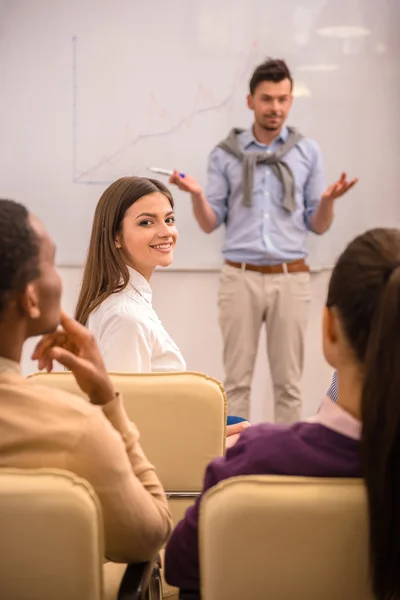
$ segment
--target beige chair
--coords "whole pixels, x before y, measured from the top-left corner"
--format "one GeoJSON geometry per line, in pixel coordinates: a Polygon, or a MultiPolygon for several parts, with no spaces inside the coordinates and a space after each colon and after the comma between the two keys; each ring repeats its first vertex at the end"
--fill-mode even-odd
{"type": "MultiPolygon", "coordinates": [[[[212,459],[223,454],[225,449],[227,405],[226,395],[221,383],[211,377],[199,373],[180,372],[176,373],[130,374],[111,374],[116,388],[122,394],[125,407],[130,418],[138,426],[142,446],[149,460],[155,465],[157,473],[167,493],[174,524],[182,518],[186,510],[201,492],[206,467],[212,459]]],[[[84,396],[70,372],[35,374],[31,376],[37,383],[69,391],[84,396]]],[[[164,596],[172,600],[177,597],[176,588],[171,588],[164,583],[164,596]]]]}
{"type": "Polygon", "coordinates": [[[273,476],[249,476],[230,479],[222,482],[207,492],[201,504],[200,519],[200,555],[202,600],[373,600],[368,578],[368,532],[366,499],[363,481],[347,479],[321,479],[273,476]]]}
{"type": "MultiPolygon", "coordinates": [[[[221,383],[211,377],[198,373],[178,372],[174,373],[131,374],[111,374],[115,387],[121,394],[129,417],[138,427],[142,446],[149,460],[155,465],[156,471],[168,495],[174,523],[181,519],[186,509],[200,492],[206,467],[212,459],[223,454],[225,447],[227,404],[226,395],[221,383]]],[[[31,378],[41,384],[83,395],[71,373],[67,372],[33,374],[31,378]]]]}
{"type": "Polygon", "coordinates": [[[152,564],[124,567],[124,576],[120,587],[121,576],[115,584],[115,590],[111,590],[110,584],[104,585],[103,575],[104,547],[101,507],[96,495],[87,482],[66,471],[51,469],[0,469],[0,598],[8,600],[104,600],[108,597],[133,599],[145,598],[144,589],[149,581],[152,569],[152,564]],[[104,592],[108,587],[108,596],[104,592]]]}

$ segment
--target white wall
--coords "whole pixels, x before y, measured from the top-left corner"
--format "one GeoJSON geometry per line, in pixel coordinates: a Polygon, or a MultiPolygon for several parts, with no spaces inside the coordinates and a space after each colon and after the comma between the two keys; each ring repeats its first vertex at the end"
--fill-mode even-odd
{"type": "MultiPolygon", "coordinates": [[[[322,237],[310,236],[310,265],[330,267],[349,240],[366,228],[400,224],[400,204],[397,200],[400,136],[396,134],[400,101],[400,0],[153,0],[146,2],[130,0],[0,0],[0,68],[1,94],[0,119],[0,183],[2,196],[21,200],[44,221],[56,243],[58,260],[63,266],[81,266],[85,256],[95,205],[107,185],[123,175],[149,175],[148,165],[178,169],[191,174],[205,185],[207,155],[232,127],[249,127],[253,117],[246,105],[248,82],[254,67],[268,56],[286,58],[295,78],[295,100],[288,122],[317,141],[322,149],[328,182],[333,182],[343,170],[361,179],[350,195],[338,202],[333,229],[322,237]]],[[[195,222],[187,195],[174,188],[180,239],[174,258],[174,267],[219,267],[222,230],[206,237],[195,222]]]]}
{"type": "MultiPolygon", "coordinates": [[[[167,270],[156,272],[152,280],[154,295],[154,306],[167,330],[180,348],[187,362],[188,370],[203,371],[223,381],[222,345],[217,322],[217,300],[218,272],[187,272],[167,270]]],[[[303,381],[304,417],[313,414],[318,406],[321,398],[330,384],[331,370],[324,361],[321,350],[321,316],[330,272],[324,271],[312,276],[312,298],[306,348],[306,365],[303,381]]],[[[252,420],[256,421],[272,419],[272,398],[269,375],[266,366],[265,333],[261,337],[253,387],[253,401],[252,420]]],[[[81,270],[77,268],[65,269],[60,269],[64,287],[64,307],[69,313],[73,313],[81,278],[81,270]]],[[[24,350],[23,363],[23,370],[26,375],[36,370],[35,364],[29,359],[34,342],[28,342],[24,350]]]]}

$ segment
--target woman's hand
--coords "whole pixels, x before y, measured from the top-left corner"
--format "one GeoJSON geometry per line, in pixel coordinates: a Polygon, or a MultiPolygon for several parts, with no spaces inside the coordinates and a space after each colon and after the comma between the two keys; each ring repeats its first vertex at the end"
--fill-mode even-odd
{"type": "Polygon", "coordinates": [[[238,440],[242,432],[246,429],[252,425],[247,421],[241,421],[241,422],[227,426],[226,431],[226,448],[232,448],[238,440]]]}

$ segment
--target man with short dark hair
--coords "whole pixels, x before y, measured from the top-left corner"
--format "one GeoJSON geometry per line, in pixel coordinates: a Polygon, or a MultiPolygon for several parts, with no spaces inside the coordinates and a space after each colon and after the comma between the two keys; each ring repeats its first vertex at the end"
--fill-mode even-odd
{"type": "Polygon", "coordinates": [[[62,468],[77,474],[91,483],[101,502],[104,521],[106,556],[118,562],[137,562],[153,559],[168,537],[171,527],[171,518],[163,488],[140,446],[138,430],[130,421],[107,373],[95,342],[88,330],[60,311],[61,282],[54,263],[55,248],[42,223],[21,205],[9,200],[0,200],[0,467],[31,468],[62,468]],[[46,334],[36,347],[32,358],[39,361],[39,367],[51,370],[54,359],[71,370],[78,384],[90,401],[63,391],[36,385],[34,380],[25,379],[19,370],[23,344],[29,337],[46,334]]]}
{"type": "Polygon", "coordinates": [[[317,144],[285,124],[292,102],[293,81],[286,63],[281,60],[268,60],[256,68],[251,78],[247,105],[254,113],[254,124],[250,130],[235,129],[211,152],[206,193],[192,177],[174,172],[170,181],[191,194],[194,214],[202,230],[209,234],[224,222],[226,231],[223,253],[225,264],[221,272],[219,296],[219,318],[224,348],[225,385],[231,413],[248,419],[251,384],[261,325],[266,322],[268,354],[275,398],[275,417],[277,422],[292,422],[299,419],[301,412],[300,383],[304,359],[304,343],[310,294],[310,274],[305,260],[307,256],[306,242],[309,231],[322,235],[332,223],[335,200],[348,191],[358,180],[348,181],[345,172],[336,182],[325,189],[322,156],[317,144]]]}

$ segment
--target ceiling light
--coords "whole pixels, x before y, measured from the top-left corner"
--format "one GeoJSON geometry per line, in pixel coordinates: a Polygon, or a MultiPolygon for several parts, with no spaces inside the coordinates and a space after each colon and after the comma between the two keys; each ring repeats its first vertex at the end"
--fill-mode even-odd
{"type": "Polygon", "coordinates": [[[293,93],[293,97],[297,98],[304,97],[311,97],[312,94],[311,91],[305,82],[300,81],[296,81],[294,82],[293,93]]]}
{"type": "Polygon", "coordinates": [[[348,38],[355,38],[366,37],[370,35],[371,31],[361,26],[345,25],[339,25],[335,26],[318,28],[317,32],[321,37],[330,38],[339,38],[343,39],[348,38]]]}
{"type": "Polygon", "coordinates": [[[331,72],[336,71],[339,69],[339,65],[333,64],[311,64],[307,65],[303,65],[297,68],[297,71],[308,72],[331,72]]]}

